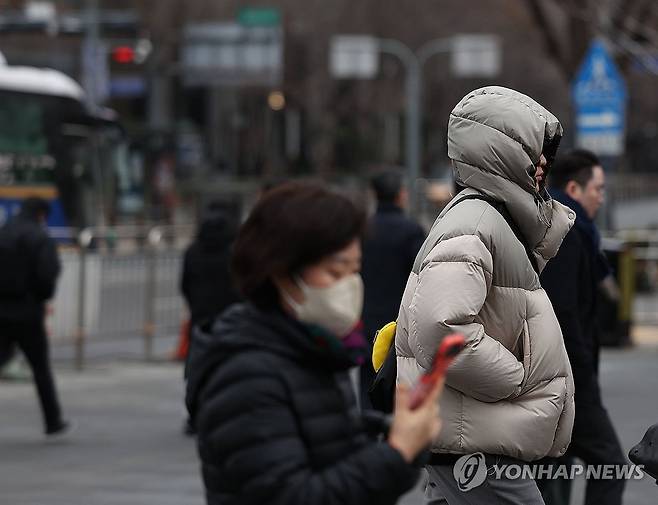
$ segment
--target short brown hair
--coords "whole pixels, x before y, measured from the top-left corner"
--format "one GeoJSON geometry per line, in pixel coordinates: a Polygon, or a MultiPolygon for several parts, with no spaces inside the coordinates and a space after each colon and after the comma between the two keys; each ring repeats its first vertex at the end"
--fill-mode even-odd
{"type": "Polygon", "coordinates": [[[365,222],[365,213],[349,198],[315,183],[290,182],[279,186],[265,193],[256,205],[240,230],[233,250],[232,270],[236,285],[245,298],[262,308],[277,306],[279,299],[277,291],[272,281],[274,275],[294,274],[325,257],[342,249],[355,239],[362,238],[365,222]]]}

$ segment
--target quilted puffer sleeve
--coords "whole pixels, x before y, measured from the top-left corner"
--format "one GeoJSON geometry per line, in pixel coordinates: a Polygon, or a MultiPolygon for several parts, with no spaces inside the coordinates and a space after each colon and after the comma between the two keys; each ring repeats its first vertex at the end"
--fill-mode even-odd
{"type": "MultiPolygon", "coordinates": [[[[289,391],[275,371],[282,361],[267,362],[267,357],[255,355],[252,359],[238,359],[226,365],[210,379],[201,400],[197,419],[199,451],[203,460],[215,464],[203,466],[208,504],[227,503],[285,505],[393,505],[401,495],[415,485],[419,471],[405,462],[400,453],[385,442],[368,443],[323,468],[315,468],[309,454],[309,447],[298,428],[300,413],[294,410],[289,391]]],[[[344,413],[326,408],[326,400],[320,391],[309,396],[309,401],[317,402],[315,424],[330,435],[345,418],[344,413]]]]}
{"type": "Polygon", "coordinates": [[[449,334],[456,332],[463,334],[468,344],[448,370],[446,384],[480,401],[495,402],[511,396],[518,392],[524,377],[523,366],[510,351],[499,342],[486,334],[483,325],[477,322],[477,316],[482,308],[492,283],[493,260],[490,252],[480,238],[474,235],[464,235],[439,242],[427,256],[419,273],[418,283],[409,308],[411,314],[409,341],[417,361],[425,369],[430,368],[434,354],[442,339],[449,334]]]}

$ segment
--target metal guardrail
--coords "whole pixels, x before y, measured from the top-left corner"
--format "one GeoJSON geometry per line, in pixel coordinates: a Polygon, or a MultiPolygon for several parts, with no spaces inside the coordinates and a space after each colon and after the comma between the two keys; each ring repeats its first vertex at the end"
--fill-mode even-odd
{"type": "MultiPolygon", "coordinates": [[[[145,356],[149,360],[153,355],[153,341],[157,334],[177,332],[185,315],[184,304],[179,292],[179,281],[184,247],[191,241],[194,228],[190,226],[173,227],[97,229],[85,229],[76,236],[76,243],[64,244],[61,249],[63,271],[47,322],[53,340],[73,341],[75,345],[75,362],[78,369],[84,366],[86,345],[92,340],[142,336],[145,356]]],[[[72,238],[59,230],[58,237],[68,239],[72,238]]]]}
{"type": "MultiPolygon", "coordinates": [[[[75,342],[75,363],[78,368],[84,367],[86,347],[90,342],[113,339],[142,338],[145,359],[152,359],[154,339],[159,335],[177,333],[186,313],[179,286],[184,248],[192,241],[195,228],[191,226],[147,227],[129,227],[86,229],[77,235],[68,229],[50,230],[54,236],[64,241],[61,250],[63,271],[47,322],[53,340],[75,342]]],[[[621,249],[618,266],[620,290],[619,319],[643,325],[658,325],[658,230],[634,230],[614,233],[611,237],[621,249]]]]}
{"type": "Polygon", "coordinates": [[[620,263],[618,267],[618,277],[620,281],[621,299],[626,301],[621,308],[625,311],[624,317],[630,320],[636,325],[658,326],[658,230],[624,230],[613,233],[614,241],[621,244],[624,252],[620,256],[620,263]]]}
{"type": "Polygon", "coordinates": [[[608,173],[606,176],[606,192],[609,200],[616,203],[632,201],[643,198],[654,198],[658,193],[658,175],[654,173],[608,173]]]}

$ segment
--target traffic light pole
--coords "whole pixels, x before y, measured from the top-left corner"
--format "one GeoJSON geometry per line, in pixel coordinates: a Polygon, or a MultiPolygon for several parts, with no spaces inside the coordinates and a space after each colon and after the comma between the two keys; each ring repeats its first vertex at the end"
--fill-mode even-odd
{"type": "MultiPolygon", "coordinates": [[[[85,42],[86,50],[90,52],[95,57],[97,57],[100,37],[99,28],[99,11],[98,0],[86,0],[85,9],[85,42]]],[[[91,72],[87,70],[86,80],[87,90],[86,88],[87,99],[90,110],[94,111],[98,105],[96,95],[98,87],[95,72],[91,72]]]]}
{"type": "MultiPolygon", "coordinates": [[[[94,113],[99,109],[99,86],[98,77],[95,71],[91,71],[91,66],[94,59],[98,57],[100,44],[99,9],[98,0],[86,0],[85,7],[85,38],[83,52],[83,65],[88,65],[84,71],[86,75],[84,80],[87,103],[90,111],[94,113]],[[84,58],[88,59],[85,63],[84,58]]],[[[102,227],[106,225],[105,212],[105,190],[104,177],[99,157],[98,135],[94,132],[90,137],[91,145],[91,164],[93,173],[96,180],[96,190],[98,194],[97,203],[97,224],[102,227]]]]}

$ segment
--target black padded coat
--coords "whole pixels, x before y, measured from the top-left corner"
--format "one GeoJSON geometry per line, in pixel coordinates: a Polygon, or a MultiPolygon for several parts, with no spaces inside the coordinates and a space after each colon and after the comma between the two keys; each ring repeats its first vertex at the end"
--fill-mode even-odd
{"type": "Polygon", "coordinates": [[[419,471],[407,465],[400,454],[385,442],[376,442],[366,436],[349,381],[348,370],[353,363],[337,344],[313,335],[307,328],[278,310],[264,311],[247,304],[239,304],[230,308],[208,327],[201,326],[193,338],[187,394],[187,405],[198,433],[198,445],[208,505],[333,505],[390,505],[415,484],[419,471]]]}

